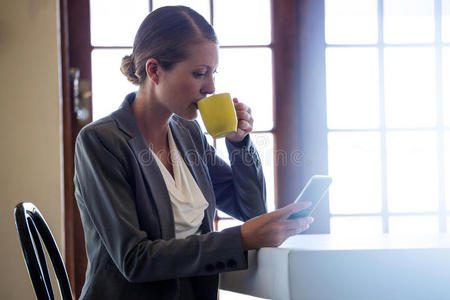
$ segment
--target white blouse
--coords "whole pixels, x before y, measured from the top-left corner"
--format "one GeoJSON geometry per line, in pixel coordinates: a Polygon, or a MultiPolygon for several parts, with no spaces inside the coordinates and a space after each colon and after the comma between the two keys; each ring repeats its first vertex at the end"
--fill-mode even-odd
{"type": "Polygon", "coordinates": [[[175,224],[175,233],[176,237],[181,239],[191,235],[200,233],[199,228],[204,217],[204,211],[209,205],[178,150],[169,127],[168,134],[170,156],[172,163],[174,176],[173,177],[155,153],[152,151],[153,156],[154,156],[162,174],[169,193],[175,224]]]}

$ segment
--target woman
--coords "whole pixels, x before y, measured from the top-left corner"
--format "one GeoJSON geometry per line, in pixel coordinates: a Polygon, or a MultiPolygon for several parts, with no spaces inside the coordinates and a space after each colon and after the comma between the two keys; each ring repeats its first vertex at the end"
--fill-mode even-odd
{"type": "Polygon", "coordinates": [[[214,148],[209,145],[197,122],[193,121],[197,115],[196,101],[214,92],[214,73],[218,63],[216,37],[213,29],[198,13],[186,7],[162,7],[147,16],[137,32],[131,56],[124,57],[121,69],[130,81],[139,86],[138,92],[129,94],[119,109],[108,116],[85,127],[77,138],[75,160],[75,193],[83,223],[88,261],[85,283],[81,299],[217,299],[218,273],[247,268],[247,250],[268,246],[278,246],[288,237],[307,229],[313,219],[286,220],[291,214],[305,207],[298,203],[265,215],[265,185],[260,161],[248,134],[252,129],[253,121],[250,108],[234,99],[238,120],[238,132],[225,138],[228,150],[232,154],[231,168],[216,156],[214,148]],[[236,218],[247,222],[242,225],[213,233],[213,221],[216,207],[236,218]]]}

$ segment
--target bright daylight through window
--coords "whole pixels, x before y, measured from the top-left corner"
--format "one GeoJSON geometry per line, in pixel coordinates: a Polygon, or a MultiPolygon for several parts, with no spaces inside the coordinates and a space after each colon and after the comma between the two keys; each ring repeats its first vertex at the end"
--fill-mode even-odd
{"type": "Polygon", "coordinates": [[[412,0],[325,0],[327,112],[329,172],[334,179],[330,192],[331,234],[428,233],[445,232],[447,228],[450,203],[450,168],[449,127],[450,95],[448,86],[450,69],[449,60],[449,35],[450,1],[412,0]]]}

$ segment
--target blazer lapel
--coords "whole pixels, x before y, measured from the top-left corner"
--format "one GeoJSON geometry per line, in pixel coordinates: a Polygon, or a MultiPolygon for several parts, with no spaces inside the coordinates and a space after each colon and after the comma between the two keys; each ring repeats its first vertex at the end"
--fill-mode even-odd
{"type": "Polygon", "coordinates": [[[156,203],[155,207],[156,207],[160,221],[162,238],[167,239],[175,237],[175,228],[173,215],[170,198],[164,179],[152,153],[145,141],[145,140],[138,128],[130,107],[136,95],[133,92],[126,97],[120,109],[113,113],[113,117],[118,123],[120,128],[130,136],[128,142],[134,153],[136,158],[138,161],[145,178],[150,188],[153,199],[156,203]]]}
{"type": "Polygon", "coordinates": [[[129,144],[133,150],[138,160],[146,180],[149,185],[153,199],[156,203],[156,207],[161,225],[161,233],[163,239],[171,238],[175,237],[174,221],[170,198],[164,179],[152,153],[143,139],[139,137],[135,137],[129,140],[129,144]]]}

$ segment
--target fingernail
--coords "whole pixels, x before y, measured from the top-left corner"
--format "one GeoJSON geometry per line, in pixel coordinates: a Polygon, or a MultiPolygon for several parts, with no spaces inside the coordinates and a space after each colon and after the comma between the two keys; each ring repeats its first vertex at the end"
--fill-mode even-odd
{"type": "Polygon", "coordinates": [[[311,223],[314,222],[314,218],[312,217],[308,217],[308,221],[311,223]]]}
{"type": "Polygon", "coordinates": [[[236,103],[238,102],[238,99],[237,98],[233,98],[233,102],[236,103]]]}

